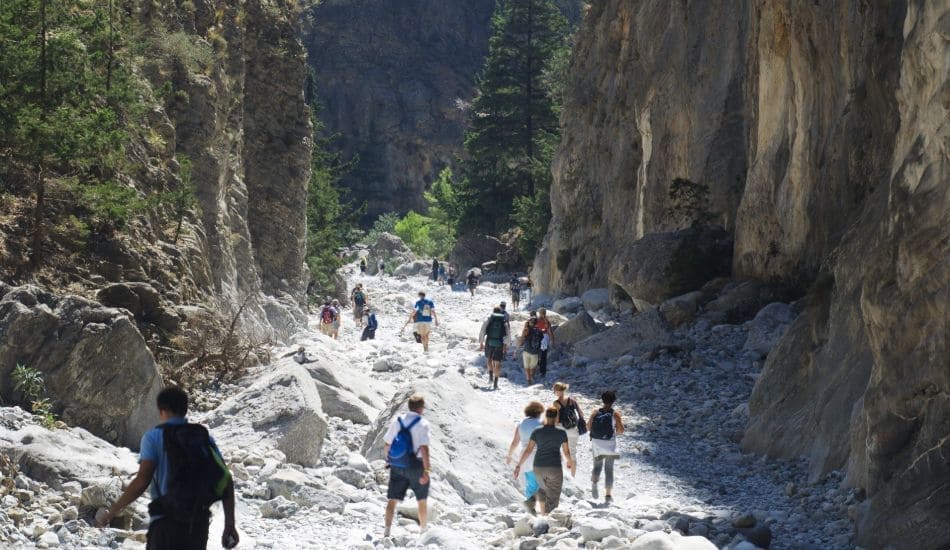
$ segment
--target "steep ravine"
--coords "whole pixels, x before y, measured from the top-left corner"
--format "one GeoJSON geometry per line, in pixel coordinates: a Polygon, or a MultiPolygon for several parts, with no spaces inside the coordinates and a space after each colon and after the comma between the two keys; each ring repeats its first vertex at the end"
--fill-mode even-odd
{"type": "Polygon", "coordinates": [[[695,266],[647,242],[688,242],[688,234],[661,233],[683,228],[689,220],[670,215],[670,187],[677,177],[709,187],[705,210],[734,238],[731,277],[751,277],[772,286],[772,298],[804,296],[804,311],[766,361],[751,398],[743,449],[783,457],[808,457],[812,480],[838,468],[847,470],[846,484],[866,491],[869,499],[855,509],[861,546],[937,548],[948,543],[950,412],[947,354],[950,319],[950,161],[948,157],[948,3],[911,0],[885,3],[764,2],[594,3],[581,28],[573,58],[562,142],[554,165],[553,222],[532,274],[542,291],[559,294],[606,286],[619,298],[651,306],[670,299],[672,286],[645,283],[688,273],[695,266]],[[665,265],[655,274],[640,266],[665,265]]]}

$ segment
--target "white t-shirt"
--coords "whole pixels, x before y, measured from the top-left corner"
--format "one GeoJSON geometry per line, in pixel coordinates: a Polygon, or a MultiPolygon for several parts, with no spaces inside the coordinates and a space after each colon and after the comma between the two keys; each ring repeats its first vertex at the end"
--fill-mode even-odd
{"type": "MultiPolygon", "coordinates": [[[[413,449],[417,456],[422,458],[419,448],[424,445],[428,446],[430,442],[430,426],[427,420],[423,418],[410,428],[413,444],[413,449]]],[[[402,425],[407,426],[413,422],[415,418],[421,416],[417,413],[411,411],[407,413],[399,415],[393,419],[384,437],[384,441],[387,445],[391,444],[394,439],[401,429],[398,420],[402,418],[402,425]]]]}

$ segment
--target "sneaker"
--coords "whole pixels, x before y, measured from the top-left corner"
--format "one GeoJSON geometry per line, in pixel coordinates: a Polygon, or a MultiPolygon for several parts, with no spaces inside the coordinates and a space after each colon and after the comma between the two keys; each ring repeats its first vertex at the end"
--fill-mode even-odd
{"type": "Polygon", "coordinates": [[[613,501],[612,496],[610,495],[605,495],[604,500],[605,504],[611,504],[613,501]]]}
{"type": "Polygon", "coordinates": [[[593,499],[597,499],[599,497],[598,490],[598,486],[596,482],[592,483],[591,495],[593,499]]]}
{"type": "Polygon", "coordinates": [[[497,389],[498,387],[498,378],[496,377],[493,382],[493,389],[497,389]]]}

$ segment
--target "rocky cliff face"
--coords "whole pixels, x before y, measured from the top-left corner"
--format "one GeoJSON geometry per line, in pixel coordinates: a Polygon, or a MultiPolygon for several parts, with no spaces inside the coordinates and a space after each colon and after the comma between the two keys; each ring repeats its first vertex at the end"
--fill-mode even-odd
{"type": "MultiPolygon", "coordinates": [[[[308,11],[304,37],[328,131],[339,134],[337,145],[344,157],[358,159],[353,169],[342,181],[358,202],[367,202],[367,221],[384,212],[418,210],[425,205],[422,195],[444,167],[454,165],[455,156],[461,154],[467,109],[475,93],[476,77],[487,53],[491,16],[497,3],[493,0],[416,0],[393,2],[382,0],[327,0],[317,3],[308,11]]],[[[579,21],[582,3],[578,0],[560,0],[556,2],[570,22],[579,21]]]]}
{"type": "MultiPolygon", "coordinates": [[[[305,53],[298,39],[298,13],[288,3],[265,0],[175,2],[170,0],[147,3],[137,13],[142,40],[156,49],[138,60],[157,98],[145,122],[150,138],[127,146],[137,170],[127,182],[146,198],[179,186],[180,171],[176,155],[188,156],[198,206],[184,218],[180,238],[174,242],[167,213],[157,208],[132,219],[121,232],[94,238],[54,275],[39,270],[29,278],[49,288],[0,285],[0,394],[5,401],[12,395],[7,373],[19,363],[41,371],[58,415],[108,440],[136,446],[143,429],[153,423],[154,396],[162,385],[154,353],[169,367],[192,358],[182,348],[206,346],[233,322],[240,340],[259,343],[283,341],[307,322],[303,307],[308,275],[304,266],[306,223],[306,188],[310,174],[310,118],[302,95],[306,72],[305,53]]],[[[0,275],[17,285],[28,281],[0,257],[0,275]]]]}
{"type": "Polygon", "coordinates": [[[572,62],[562,122],[562,143],[553,165],[552,211],[554,220],[535,267],[535,279],[542,291],[575,293],[582,288],[603,287],[608,281],[623,287],[622,275],[610,276],[611,271],[623,271],[614,260],[626,244],[649,233],[681,228],[691,221],[668,218],[669,188],[676,177],[710,187],[710,213],[727,228],[733,228],[746,174],[747,107],[744,50],[748,35],[748,2],[708,2],[593,2],[580,28],[572,62]]]}
{"type": "Polygon", "coordinates": [[[310,24],[304,35],[328,131],[339,134],[338,146],[346,158],[359,157],[355,167],[342,181],[359,201],[366,201],[368,218],[389,211],[403,212],[423,207],[422,193],[461,149],[467,105],[475,92],[475,76],[487,51],[489,24],[495,2],[480,0],[415,0],[395,3],[382,0],[336,0],[317,3],[308,13],[310,24]]]}
{"type": "Polygon", "coordinates": [[[709,186],[708,213],[735,236],[733,274],[809,289],[804,310],[768,358],[750,401],[751,420],[743,441],[745,449],[780,456],[808,456],[815,480],[832,469],[846,469],[849,483],[867,490],[868,498],[859,509],[858,542],[867,547],[937,547],[950,541],[939,526],[947,524],[950,472],[947,461],[950,408],[947,358],[950,297],[950,162],[948,158],[948,26],[950,7],[945,3],[912,0],[882,4],[770,2],[596,3],[583,25],[572,64],[571,101],[563,115],[564,135],[554,168],[553,222],[533,275],[541,290],[555,292],[610,284],[624,289],[637,288],[626,276],[637,271],[618,268],[633,241],[684,222],[670,213],[669,186],[676,177],[709,186]]]}

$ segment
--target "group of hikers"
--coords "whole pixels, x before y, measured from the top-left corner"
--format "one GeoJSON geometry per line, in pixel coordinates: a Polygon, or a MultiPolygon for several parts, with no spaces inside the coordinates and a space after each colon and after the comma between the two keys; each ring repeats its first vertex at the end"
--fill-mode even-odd
{"type": "MultiPolygon", "coordinates": [[[[375,339],[375,335],[378,325],[375,308],[368,304],[368,296],[361,283],[357,283],[351,292],[350,299],[353,312],[353,319],[356,327],[363,327],[363,331],[361,335],[361,340],[375,339]],[[364,316],[366,321],[364,328],[364,316]]],[[[339,300],[326,297],[319,313],[319,325],[321,333],[334,339],[338,339],[342,320],[342,308],[339,300]]]]}
{"type": "MultiPolygon", "coordinates": [[[[572,477],[576,477],[578,441],[582,435],[589,435],[593,457],[591,476],[591,497],[599,499],[600,479],[603,473],[604,503],[611,504],[614,478],[614,462],[619,457],[615,439],[625,431],[620,413],[614,407],[617,397],[613,390],[606,390],[601,395],[602,406],[592,410],[586,420],[577,401],[568,395],[569,384],[558,382],[553,385],[555,399],[547,408],[540,401],[531,401],[524,407],[524,417],[516,427],[506,455],[506,464],[510,465],[519,451],[513,475],[521,484],[524,497],[523,506],[532,515],[549,513],[559,506],[566,467],[572,477]]],[[[397,504],[412,490],[417,501],[420,528],[425,531],[427,519],[427,502],[430,485],[430,425],[424,417],[425,401],[423,396],[416,394],[408,399],[408,412],[397,416],[392,420],[384,437],[384,453],[389,471],[388,499],[384,520],[384,536],[389,538],[397,504]]]]}
{"type": "Polygon", "coordinates": [[[548,351],[554,346],[554,330],[548,318],[546,308],[540,308],[536,311],[531,311],[529,318],[525,323],[516,341],[512,343],[512,335],[510,325],[510,316],[506,309],[506,302],[502,301],[498,306],[494,307],[492,313],[482,324],[479,335],[480,350],[485,352],[489,382],[497,390],[503,360],[512,346],[512,358],[517,358],[517,349],[521,348],[524,371],[528,385],[534,384],[535,373],[542,378],[547,374],[548,351]]]}

